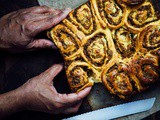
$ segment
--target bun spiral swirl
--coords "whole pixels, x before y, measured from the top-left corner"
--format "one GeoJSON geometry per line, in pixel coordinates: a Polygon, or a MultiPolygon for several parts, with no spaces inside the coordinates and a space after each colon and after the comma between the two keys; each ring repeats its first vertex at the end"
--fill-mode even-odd
{"type": "Polygon", "coordinates": [[[150,23],[152,21],[158,20],[157,19],[156,13],[152,4],[153,3],[146,1],[148,2],[145,2],[142,4],[138,6],[133,9],[129,10],[130,11],[129,13],[127,22],[125,22],[128,27],[135,32],[140,32],[146,24],[150,23]]]}

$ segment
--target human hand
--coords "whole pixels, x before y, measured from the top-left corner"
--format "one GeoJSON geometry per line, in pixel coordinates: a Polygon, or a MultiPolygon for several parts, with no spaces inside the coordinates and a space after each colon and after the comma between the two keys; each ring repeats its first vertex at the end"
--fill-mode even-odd
{"type": "Polygon", "coordinates": [[[21,9],[21,10],[10,13],[4,16],[0,19],[0,48],[14,51],[20,51],[29,50],[37,48],[55,47],[53,43],[51,41],[44,39],[35,39],[35,36],[41,32],[50,28],[57,24],[61,21],[67,16],[70,11],[70,9],[59,10],[55,10],[46,6],[36,6],[38,7],[34,7],[26,9],[21,9]]]}
{"type": "Polygon", "coordinates": [[[60,65],[54,65],[46,71],[38,76],[35,77],[29,80],[29,81],[17,90],[22,91],[23,91],[23,106],[25,106],[24,109],[32,110],[36,111],[40,111],[48,113],[57,114],[62,113],[66,114],[73,113],[77,112],[81,104],[83,98],[87,96],[89,93],[91,89],[91,87],[87,88],[82,91],[78,93],[64,94],[60,94],[58,93],[53,85],[53,80],[56,75],[62,70],[62,66],[60,65]]]}

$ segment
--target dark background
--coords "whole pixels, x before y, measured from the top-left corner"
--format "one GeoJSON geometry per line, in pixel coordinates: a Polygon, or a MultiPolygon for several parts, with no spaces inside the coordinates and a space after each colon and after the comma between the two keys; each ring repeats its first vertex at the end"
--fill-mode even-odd
{"type": "MultiPolygon", "coordinates": [[[[62,63],[63,61],[62,57],[61,56],[58,51],[54,50],[47,49],[39,50],[31,52],[26,53],[14,54],[0,51],[0,94],[7,92],[11,90],[15,89],[23,84],[29,79],[39,74],[44,71],[51,66],[56,63],[62,63]]],[[[0,0],[0,17],[10,12],[24,8],[26,8],[38,5],[38,2],[35,0],[0,0]]],[[[38,112],[24,111],[19,113],[18,113],[9,117],[8,120],[14,120],[12,119],[21,120],[57,120],[67,116],[61,115],[52,115],[38,112]]],[[[58,92],[62,93],[66,92],[70,92],[66,78],[64,69],[56,78],[55,83],[56,89],[57,87],[58,92]]],[[[160,120],[160,112],[157,113],[152,115],[144,119],[156,120],[160,120]]],[[[45,34],[41,34],[38,36],[43,37],[47,37],[43,35],[45,34]]],[[[80,110],[83,110],[82,106],[80,110]]]]}

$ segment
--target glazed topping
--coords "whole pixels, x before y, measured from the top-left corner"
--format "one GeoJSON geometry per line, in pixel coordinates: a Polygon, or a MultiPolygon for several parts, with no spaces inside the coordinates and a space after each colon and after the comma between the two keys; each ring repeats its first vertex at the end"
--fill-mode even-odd
{"type": "Polygon", "coordinates": [[[114,0],[99,0],[99,1],[97,0],[97,5],[98,3],[99,10],[101,17],[105,23],[109,24],[114,26],[120,24],[122,20],[123,12],[123,10],[117,5],[119,4],[116,4],[114,0]]]}
{"type": "Polygon", "coordinates": [[[80,87],[84,85],[86,82],[87,84],[88,78],[88,77],[86,73],[86,71],[85,71],[80,67],[78,67],[74,69],[73,70],[71,74],[72,79],[71,77],[72,81],[71,83],[73,87],[74,86],[80,87]]]}
{"type": "Polygon", "coordinates": [[[87,50],[89,55],[92,60],[98,63],[99,62],[103,61],[105,56],[105,50],[106,52],[105,43],[106,45],[105,38],[102,36],[95,38],[93,42],[88,46],[87,50]]]}
{"type": "Polygon", "coordinates": [[[75,50],[76,49],[76,45],[73,38],[71,38],[73,37],[67,34],[68,33],[60,32],[62,33],[58,33],[60,34],[58,35],[62,44],[61,46],[63,46],[66,52],[67,51],[71,51],[71,52],[75,50]]]}
{"type": "Polygon", "coordinates": [[[123,98],[125,96],[130,95],[133,91],[132,85],[131,82],[131,78],[130,78],[128,73],[124,71],[123,72],[123,67],[127,67],[124,65],[120,65],[118,66],[116,67],[114,66],[110,69],[106,75],[106,84],[109,84],[107,85],[109,90],[110,90],[114,93],[119,95],[119,97],[123,98]],[[116,68],[118,67],[118,69],[116,68]]]}
{"type": "Polygon", "coordinates": [[[122,55],[123,56],[125,57],[130,55],[131,54],[135,52],[135,43],[137,35],[133,33],[129,32],[129,30],[123,27],[119,29],[118,29],[115,34],[115,42],[117,46],[118,52],[119,50],[122,55]]]}
{"type": "Polygon", "coordinates": [[[85,29],[89,29],[89,28],[92,24],[92,17],[90,9],[87,7],[87,4],[85,7],[78,9],[76,14],[77,18],[77,19],[82,25],[85,29]]]}
{"type": "Polygon", "coordinates": [[[160,47],[160,25],[156,25],[158,26],[151,26],[147,27],[144,31],[141,31],[144,33],[143,42],[144,40],[143,45],[145,48],[150,48],[151,49],[160,47]]]}
{"type": "Polygon", "coordinates": [[[88,41],[85,46],[84,48],[84,52],[87,59],[93,64],[97,66],[100,66],[104,64],[107,59],[107,61],[109,60],[111,55],[108,54],[109,49],[108,48],[107,40],[104,35],[98,35],[93,38],[89,40],[88,41]]]}
{"type": "Polygon", "coordinates": [[[124,91],[122,92],[127,93],[130,91],[127,89],[127,85],[128,86],[126,81],[129,81],[129,78],[123,73],[121,73],[116,76],[115,77],[115,84],[119,92],[120,91],[124,91]]]}
{"type": "Polygon", "coordinates": [[[89,3],[87,4],[82,5],[79,9],[78,9],[73,12],[73,14],[70,14],[69,20],[74,24],[77,26],[78,30],[82,31],[83,33],[89,35],[87,34],[91,34],[94,30],[95,32],[96,26],[93,15],[92,13],[90,4],[89,3]]]}
{"type": "Polygon", "coordinates": [[[145,85],[153,83],[157,80],[159,76],[157,72],[158,70],[158,69],[154,64],[157,62],[152,58],[148,58],[144,59],[145,58],[141,59],[139,63],[137,68],[138,68],[137,74],[138,72],[137,76],[143,85],[145,85]]]}
{"type": "Polygon", "coordinates": [[[104,2],[104,6],[105,14],[108,19],[108,22],[111,24],[115,24],[115,25],[119,24],[120,21],[122,17],[122,11],[117,4],[114,4],[116,3],[112,0],[108,0],[104,2]]]}
{"type": "Polygon", "coordinates": [[[106,2],[105,3],[105,9],[106,13],[111,14],[115,14],[117,10],[115,5],[114,2],[108,1],[106,2]]]}
{"type": "Polygon", "coordinates": [[[126,51],[131,44],[132,42],[133,37],[132,39],[132,34],[128,31],[123,28],[119,29],[119,31],[117,32],[117,36],[119,44],[121,44],[121,46],[123,46],[124,49],[125,47],[126,51]]]}
{"type": "Polygon", "coordinates": [[[67,71],[67,76],[69,83],[70,86],[73,92],[75,92],[80,89],[87,84],[91,82],[91,79],[94,80],[97,78],[95,70],[94,70],[88,66],[89,65],[85,62],[79,61],[75,61],[77,62],[73,62],[68,66],[67,71]],[[92,79],[93,78],[95,79],[92,79]]]}
{"type": "Polygon", "coordinates": [[[59,25],[55,27],[52,32],[54,33],[50,35],[54,38],[52,39],[55,39],[55,43],[57,46],[61,51],[64,55],[65,57],[68,56],[72,55],[72,54],[78,50],[78,46],[77,41],[78,40],[76,36],[66,27],[62,25],[59,25]]]}
{"type": "Polygon", "coordinates": [[[148,23],[156,19],[156,17],[154,9],[151,3],[149,2],[145,2],[144,4],[137,9],[131,11],[129,15],[129,18],[128,18],[131,25],[132,25],[136,27],[142,27],[148,23]]]}
{"type": "Polygon", "coordinates": [[[88,77],[86,73],[86,71],[85,71],[80,67],[76,67],[70,70],[70,74],[68,76],[68,80],[71,88],[73,92],[75,92],[82,87],[88,82],[88,77]]]}

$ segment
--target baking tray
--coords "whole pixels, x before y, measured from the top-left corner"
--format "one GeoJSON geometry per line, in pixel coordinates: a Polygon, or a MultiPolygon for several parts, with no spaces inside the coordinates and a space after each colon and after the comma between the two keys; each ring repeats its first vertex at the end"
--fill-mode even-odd
{"type": "MultiPolygon", "coordinates": [[[[156,82],[158,83],[154,85],[149,89],[148,90],[141,93],[135,95],[128,100],[121,100],[115,96],[111,95],[102,84],[95,84],[92,89],[91,93],[89,95],[84,101],[78,113],[76,114],[81,114],[87,112],[99,109],[106,107],[108,107],[120,104],[137,100],[145,99],[153,97],[156,97],[156,101],[153,108],[150,110],[146,112],[141,113],[128,116],[121,118],[117,119],[119,120],[123,119],[124,120],[135,120],[142,119],[156,112],[160,111],[160,82],[156,82]]],[[[38,0],[40,5],[45,5],[50,6],[56,9],[61,9],[69,7],[73,2],[77,2],[77,0],[42,0],[38,0]]],[[[152,2],[158,14],[160,13],[160,0],[152,0],[152,2]]]]}

